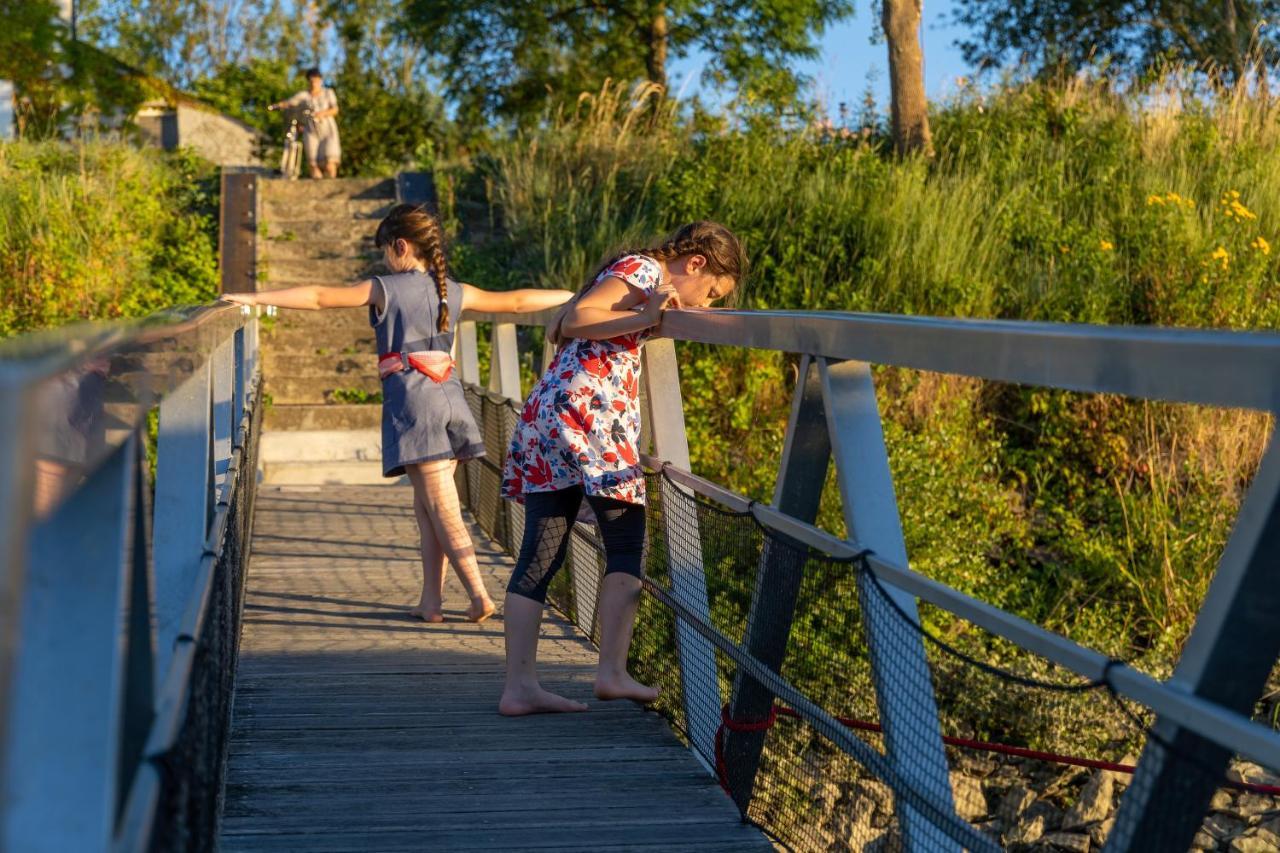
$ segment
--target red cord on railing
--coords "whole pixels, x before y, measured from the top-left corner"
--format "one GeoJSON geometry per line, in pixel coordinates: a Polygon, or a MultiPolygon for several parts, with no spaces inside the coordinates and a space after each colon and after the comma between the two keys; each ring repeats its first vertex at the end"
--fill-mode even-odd
{"type": "MultiPolygon", "coordinates": [[[[950,746],[1038,760],[1053,763],[1128,774],[1134,774],[1135,766],[1036,750],[1000,743],[947,736],[943,736],[942,741],[950,746]]],[[[762,732],[772,728],[778,717],[802,719],[800,714],[792,709],[777,705],[772,706],[768,717],[764,720],[751,722],[734,720],[729,714],[729,708],[726,704],[722,709],[721,720],[714,739],[716,774],[721,785],[728,793],[727,767],[723,751],[723,734],[725,730],[736,732],[762,732]]],[[[1223,785],[1230,788],[1263,795],[1280,796],[1280,786],[1224,780],[1223,785]]],[[[851,729],[878,733],[882,733],[882,726],[875,722],[837,716],[838,722],[851,729]]]]}

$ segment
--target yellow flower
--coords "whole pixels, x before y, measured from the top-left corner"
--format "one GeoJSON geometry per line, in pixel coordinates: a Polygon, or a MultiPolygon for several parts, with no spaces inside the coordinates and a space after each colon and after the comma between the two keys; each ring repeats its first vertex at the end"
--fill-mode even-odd
{"type": "Polygon", "coordinates": [[[1059,251],[1064,254],[1069,253],[1070,247],[1066,245],[1059,245],[1059,251]]]}
{"type": "Polygon", "coordinates": [[[1211,255],[1211,259],[1214,260],[1220,261],[1223,269],[1228,268],[1230,258],[1229,254],[1225,248],[1219,245],[1211,255]]]}
{"type": "Polygon", "coordinates": [[[1147,196],[1146,203],[1148,206],[1159,205],[1163,206],[1165,203],[1165,198],[1155,194],[1147,196]]]}
{"type": "Polygon", "coordinates": [[[1269,255],[1271,248],[1269,243],[1266,239],[1259,235],[1250,245],[1253,248],[1265,255],[1269,255]]]}
{"type": "Polygon", "coordinates": [[[1114,244],[1109,241],[1103,238],[1100,242],[1100,249],[1105,252],[1114,250],[1114,244]]]}

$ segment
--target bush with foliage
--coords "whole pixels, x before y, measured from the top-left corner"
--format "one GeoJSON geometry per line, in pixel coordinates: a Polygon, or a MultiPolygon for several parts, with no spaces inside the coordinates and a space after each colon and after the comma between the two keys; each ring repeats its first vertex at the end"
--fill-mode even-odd
{"type": "Polygon", "coordinates": [[[87,319],[142,316],[175,304],[207,301],[218,293],[217,240],[217,175],[211,166],[185,150],[172,154],[113,143],[14,142],[0,145],[0,336],[87,319]]]}

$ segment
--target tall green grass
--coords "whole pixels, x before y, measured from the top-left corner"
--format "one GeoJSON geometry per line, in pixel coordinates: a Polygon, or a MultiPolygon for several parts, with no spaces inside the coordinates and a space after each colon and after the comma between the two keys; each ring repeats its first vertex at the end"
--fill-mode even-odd
{"type": "Polygon", "coordinates": [[[210,166],[185,153],[171,154],[104,141],[73,144],[57,142],[16,142],[0,144],[0,336],[86,319],[144,315],[173,304],[203,301],[217,293],[216,174],[210,166]]]}
{"type": "MultiPolygon", "coordinates": [[[[754,266],[741,303],[746,307],[802,308],[1100,323],[1263,329],[1280,327],[1280,233],[1280,104],[1264,96],[1173,72],[1141,89],[1121,91],[1098,79],[965,92],[934,109],[935,159],[895,160],[877,134],[833,132],[705,131],[611,87],[536,131],[495,146],[467,167],[480,175],[508,237],[460,257],[463,271],[490,280],[576,288],[611,248],[645,241],[695,217],[721,220],[745,238],[754,266]]],[[[1152,670],[1165,671],[1189,630],[1271,425],[1263,416],[1068,394],[885,369],[878,372],[885,429],[914,567],[1112,653],[1139,659],[1152,670]]],[[[695,468],[760,499],[771,494],[795,360],[767,353],[684,347],[683,384],[695,468]]],[[[842,531],[838,507],[829,493],[820,522],[842,531]]]]}

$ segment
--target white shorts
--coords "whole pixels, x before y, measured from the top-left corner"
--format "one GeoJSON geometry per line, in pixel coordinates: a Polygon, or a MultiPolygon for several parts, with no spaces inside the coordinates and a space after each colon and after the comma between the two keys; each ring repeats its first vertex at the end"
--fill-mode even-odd
{"type": "Polygon", "coordinates": [[[329,163],[338,163],[341,158],[339,135],[335,132],[328,134],[304,133],[304,146],[309,164],[322,165],[329,163]]]}

